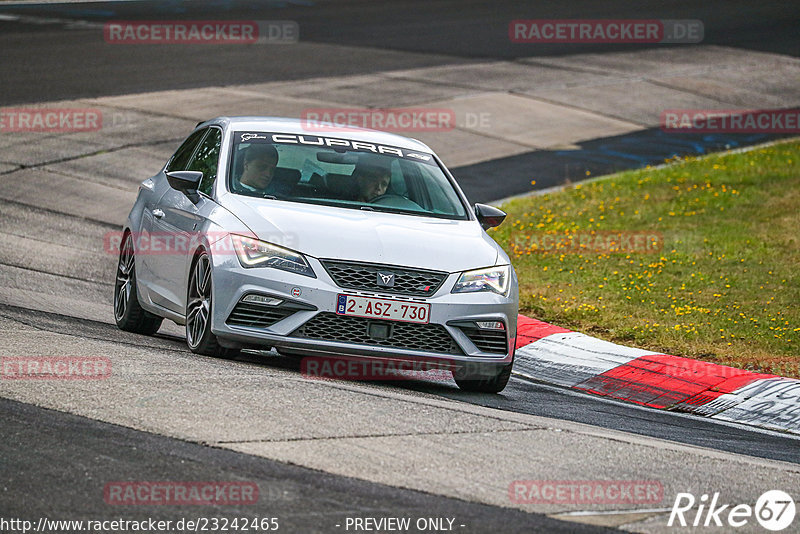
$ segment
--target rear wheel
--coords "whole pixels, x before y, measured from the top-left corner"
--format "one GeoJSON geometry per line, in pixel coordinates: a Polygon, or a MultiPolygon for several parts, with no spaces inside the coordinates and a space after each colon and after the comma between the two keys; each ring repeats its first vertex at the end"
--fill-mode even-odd
{"type": "Polygon", "coordinates": [[[205,252],[201,252],[196,258],[189,279],[186,313],[186,337],[188,346],[192,352],[203,355],[228,358],[236,356],[240,350],[224,348],[220,345],[216,336],[211,332],[212,294],[211,264],[209,255],[205,252]]]}
{"type": "Polygon", "coordinates": [[[114,315],[117,326],[122,330],[147,335],[151,335],[158,331],[163,319],[144,310],[139,303],[137,294],[133,240],[131,234],[126,234],[121,247],[116,275],[114,299],[114,315]]]}

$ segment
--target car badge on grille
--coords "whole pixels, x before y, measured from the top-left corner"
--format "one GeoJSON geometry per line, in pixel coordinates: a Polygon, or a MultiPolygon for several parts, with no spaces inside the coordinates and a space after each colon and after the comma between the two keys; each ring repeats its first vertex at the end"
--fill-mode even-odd
{"type": "Polygon", "coordinates": [[[395,274],[390,272],[380,272],[380,270],[377,274],[377,285],[381,287],[394,287],[395,283],[395,274]]]}

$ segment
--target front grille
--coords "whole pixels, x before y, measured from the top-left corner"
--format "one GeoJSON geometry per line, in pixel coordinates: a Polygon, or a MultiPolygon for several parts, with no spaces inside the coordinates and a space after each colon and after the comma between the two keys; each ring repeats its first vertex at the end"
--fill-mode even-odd
{"type": "Polygon", "coordinates": [[[420,324],[378,320],[345,316],[329,312],[321,312],[292,333],[292,337],[298,337],[370,345],[386,346],[411,350],[452,354],[463,354],[458,346],[444,327],[437,324],[420,324]],[[376,324],[387,325],[391,333],[387,339],[375,339],[368,334],[369,324],[376,324]]]}
{"type": "Polygon", "coordinates": [[[235,307],[226,321],[228,325],[236,326],[255,327],[267,328],[298,311],[295,309],[289,309],[263,304],[244,302],[239,302],[235,307]]]}
{"type": "Polygon", "coordinates": [[[414,269],[384,265],[337,261],[333,260],[321,260],[322,264],[337,285],[344,288],[368,291],[414,296],[432,296],[446,280],[448,274],[443,272],[414,269]],[[379,272],[394,274],[394,287],[386,287],[378,285],[379,272]]]}
{"type": "Polygon", "coordinates": [[[460,327],[464,333],[476,346],[481,352],[504,354],[507,352],[507,340],[505,331],[484,329],[465,327],[460,327]]]}

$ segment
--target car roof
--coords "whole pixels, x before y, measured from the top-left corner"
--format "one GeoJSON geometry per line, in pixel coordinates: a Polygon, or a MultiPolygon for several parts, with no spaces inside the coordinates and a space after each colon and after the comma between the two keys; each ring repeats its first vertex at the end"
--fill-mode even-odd
{"type": "Polygon", "coordinates": [[[294,118],[250,116],[236,116],[232,117],[218,117],[198,124],[197,127],[215,125],[238,131],[248,130],[253,131],[332,137],[365,142],[376,143],[413,150],[434,153],[427,145],[415,139],[370,129],[349,127],[326,122],[314,121],[312,126],[307,125],[307,120],[294,118]]]}

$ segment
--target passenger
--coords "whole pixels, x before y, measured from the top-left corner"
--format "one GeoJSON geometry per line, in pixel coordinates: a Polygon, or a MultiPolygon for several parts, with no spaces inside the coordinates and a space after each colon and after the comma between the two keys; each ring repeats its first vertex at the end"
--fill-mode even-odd
{"type": "Polygon", "coordinates": [[[356,169],[353,175],[355,177],[357,188],[356,200],[362,202],[370,202],[386,193],[391,180],[391,176],[390,171],[384,168],[373,166],[364,166],[356,169]]]}

